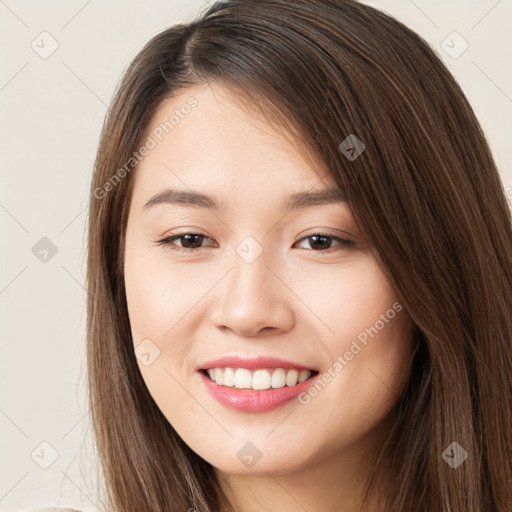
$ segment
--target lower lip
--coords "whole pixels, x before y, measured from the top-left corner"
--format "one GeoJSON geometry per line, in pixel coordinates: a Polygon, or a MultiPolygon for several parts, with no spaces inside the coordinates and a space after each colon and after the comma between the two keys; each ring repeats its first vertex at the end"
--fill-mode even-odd
{"type": "Polygon", "coordinates": [[[241,389],[219,385],[200,371],[199,372],[200,376],[209,392],[218,402],[227,407],[242,412],[263,412],[272,410],[295,398],[310,387],[319,373],[314,374],[305,381],[294,386],[286,386],[282,388],[272,388],[265,390],[259,390],[241,389]]]}

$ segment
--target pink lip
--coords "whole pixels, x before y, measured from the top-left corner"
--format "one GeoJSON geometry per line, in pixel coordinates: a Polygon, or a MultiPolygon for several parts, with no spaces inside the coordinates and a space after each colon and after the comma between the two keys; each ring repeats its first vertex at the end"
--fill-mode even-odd
{"type": "MultiPolygon", "coordinates": [[[[292,400],[308,389],[319,374],[313,374],[310,378],[303,382],[294,386],[286,386],[282,388],[272,388],[265,390],[238,389],[220,385],[213,381],[200,370],[199,374],[204,384],[210,393],[218,402],[227,407],[242,412],[265,412],[276,408],[288,401],[292,400]]],[[[216,367],[221,367],[216,360],[216,367]]],[[[247,366],[237,366],[245,368],[247,366]]]]}
{"type": "Polygon", "coordinates": [[[292,369],[303,370],[301,369],[318,371],[314,368],[272,357],[266,357],[262,356],[251,359],[246,359],[236,356],[228,356],[209,361],[196,368],[196,370],[202,370],[216,368],[224,368],[228,367],[235,368],[257,369],[274,368],[292,369]]]}

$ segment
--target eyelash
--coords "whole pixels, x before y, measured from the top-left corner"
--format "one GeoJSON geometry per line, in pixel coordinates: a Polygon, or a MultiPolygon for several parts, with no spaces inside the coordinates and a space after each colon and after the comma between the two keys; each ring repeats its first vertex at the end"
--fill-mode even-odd
{"type": "MultiPolygon", "coordinates": [[[[316,236],[328,238],[339,242],[339,245],[327,248],[329,249],[322,250],[306,249],[313,252],[320,253],[330,253],[338,250],[349,249],[357,245],[357,243],[351,240],[345,239],[323,232],[317,232],[297,240],[293,243],[295,244],[316,236]]],[[[167,245],[172,250],[184,253],[205,249],[208,247],[189,248],[185,248],[177,246],[173,246],[172,243],[174,240],[183,238],[188,235],[196,235],[208,239],[208,237],[199,233],[188,232],[190,233],[186,233],[175,235],[171,235],[161,240],[154,242],[159,246],[167,245]]]]}

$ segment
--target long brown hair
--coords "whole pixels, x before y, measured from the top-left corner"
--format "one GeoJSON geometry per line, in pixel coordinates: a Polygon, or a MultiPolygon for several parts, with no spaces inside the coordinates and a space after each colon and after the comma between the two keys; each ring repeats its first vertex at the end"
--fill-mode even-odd
{"type": "MultiPolygon", "coordinates": [[[[130,64],[117,90],[103,128],[92,179],[88,239],[88,380],[94,433],[104,476],[109,511],[122,512],[195,510],[199,512],[234,510],[222,492],[211,466],[184,443],[153,401],[139,372],[131,340],[123,277],[124,237],[135,163],[127,164],[143,140],[150,121],[161,101],[192,85],[222,82],[285,129],[305,153],[319,156],[338,186],[345,192],[355,218],[380,259],[383,268],[414,323],[415,358],[409,384],[396,405],[394,425],[382,450],[393,465],[385,469],[392,480],[379,500],[383,510],[399,512],[503,512],[512,510],[512,222],[501,179],[480,125],[462,90],[439,58],[422,38],[387,14],[352,0],[234,0],[217,2],[190,23],[175,25],[152,38],[130,64]],[[454,441],[468,453],[467,460],[454,470],[441,454],[454,441]],[[366,145],[362,155],[351,160],[338,147],[351,134],[366,145]]],[[[367,487],[367,497],[377,486],[382,470],[377,461],[367,487]]]]}

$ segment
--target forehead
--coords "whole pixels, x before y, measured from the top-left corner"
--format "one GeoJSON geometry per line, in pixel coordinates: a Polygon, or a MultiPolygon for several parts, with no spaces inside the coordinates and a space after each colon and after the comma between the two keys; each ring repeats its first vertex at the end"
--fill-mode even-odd
{"type": "Polygon", "coordinates": [[[152,190],[170,183],[180,183],[181,187],[193,188],[210,184],[221,191],[235,188],[255,191],[273,187],[301,190],[330,181],[321,161],[313,155],[303,153],[285,133],[256,112],[241,105],[238,97],[225,87],[216,84],[207,86],[202,85],[189,88],[162,102],[155,113],[142,140],[150,149],[137,165],[136,189],[152,190]]]}

